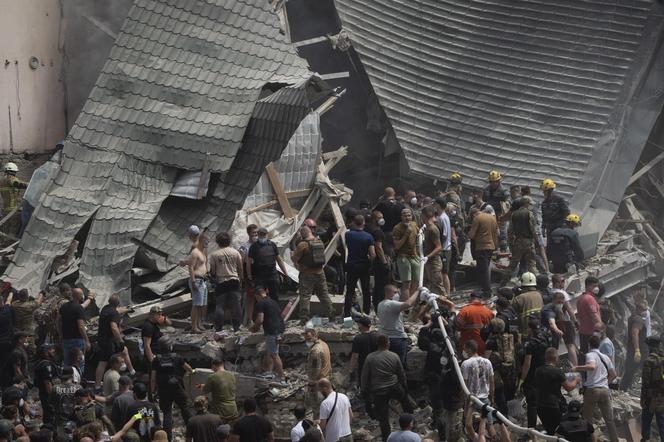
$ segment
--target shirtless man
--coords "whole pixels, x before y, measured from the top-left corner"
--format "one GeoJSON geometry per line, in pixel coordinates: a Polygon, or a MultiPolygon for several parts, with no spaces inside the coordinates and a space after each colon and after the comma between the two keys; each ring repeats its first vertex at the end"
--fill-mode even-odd
{"type": "Polygon", "coordinates": [[[207,287],[205,279],[208,272],[207,263],[207,247],[208,239],[206,233],[197,226],[193,225],[188,228],[188,233],[192,243],[191,251],[188,257],[179,264],[188,266],[189,276],[189,287],[191,292],[192,300],[191,320],[192,324],[191,328],[193,333],[199,333],[203,332],[202,323],[204,320],[207,307],[207,287]]]}

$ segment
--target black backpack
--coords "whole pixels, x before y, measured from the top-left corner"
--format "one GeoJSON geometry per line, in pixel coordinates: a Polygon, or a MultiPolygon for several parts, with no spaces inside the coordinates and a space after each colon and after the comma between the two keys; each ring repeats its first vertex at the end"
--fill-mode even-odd
{"type": "Polygon", "coordinates": [[[182,362],[179,356],[174,353],[164,355],[157,355],[155,359],[157,363],[155,368],[156,374],[156,380],[158,385],[179,385],[180,383],[181,376],[178,376],[182,370],[181,366],[182,362]]]}

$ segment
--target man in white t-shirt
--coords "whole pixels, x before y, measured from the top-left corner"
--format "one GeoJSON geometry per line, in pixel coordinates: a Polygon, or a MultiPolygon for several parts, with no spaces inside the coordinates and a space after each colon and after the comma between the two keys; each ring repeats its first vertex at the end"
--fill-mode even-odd
{"type": "Polygon", "coordinates": [[[563,275],[557,274],[552,275],[552,293],[560,292],[564,295],[563,314],[563,324],[562,328],[563,334],[563,340],[566,346],[568,353],[568,358],[573,366],[578,365],[578,361],[576,343],[576,333],[575,329],[579,326],[573,309],[570,303],[571,297],[565,290],[565,280],[563,275]]]}
{"type": "Polygon", "coordinates": [[[352,433],[350,424],[353,417],[350,401],[346,395],[342,393],[335,392],[329,380],[325,378],[318,381],[319,391],[326,397],[321,404],[319,413],[320,417],[320,427],[324,433],[326,442],[352,442],[352,433]]]}
{"type": "Polygon", "coordinates": [[[291,430],[291,442],[298,442],[304,437],[306,432],[311,428],[315,426],[314,422],[306,418],[306,407],[303,405],[298,405],[294,408],[293,413],[296,418],[297,422],[295,426],[291,430]]]}
{"type": "Polygon", "coordinates": [[[599,348],[601,338],[594,334],[589,340],[589,351],[585,356],[586,361],[585,365],[576,366],[571,369],[577,372],[586,372],[586,379],[583,384],[584,387],[583,416],[588,422],[593,423],[595,409],[599,408],[606,424],[609,435],[610,442],[618,442],[618,437],[616,427],[613,416],[613,410],[610,390],[609,385],[616,377],[615,369],[612,362],[609,357],[600,353],[599,348]]]}
{"type": "MultiPolygon", "coordinates": [[[[475,396],[483,402],[490,405],[494,397],[494,374],[491,362],[478,354],[478,345],[476,341],[471,339],[465,342],[463,346],[463,356],[465,359],[461,365],[461,371],[466,385],[471,394],[475,396]]],[[[473,405],[473,401],[468,401],[468,407],[466,410],[466,429],[468,434],[473,434],[472,417],[473,405]]],[[[491,435],[495,437],[495,433],[492,428],[493,420],[492,414],[487,415],[487,421],[491,435]]]]}

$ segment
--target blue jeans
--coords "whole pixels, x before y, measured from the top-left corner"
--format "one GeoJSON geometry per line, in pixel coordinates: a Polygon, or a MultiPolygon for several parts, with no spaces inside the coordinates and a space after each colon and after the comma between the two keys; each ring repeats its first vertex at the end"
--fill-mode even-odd
{"type": "Polygon", "coordinates": [[[85,340],[81,338],[79,339],[63,339],[63,364],[66,366],[72,366],[72,351],[76,348],[80,349],[83,354],[83,358],[80,365],[81,377],[84,373],[85,363],[85,340]]]}
{"type": "Polygon", "coordinates": [[[651,411],[648,407],[642,409],[641,430],[642,436],[641,441],[649,440],[651,436],[651,425],[653,417],[656,417],[657,424],[659,433],[661,438],[664,433],[664,411],[658,412],[651,411]]]}
{"type": "Polygon", "coordinates": [[[389,350],[398,355],[405,370],[406,364],[406,356],[408,352],[410,340],[407,338],[389,338],[389,343],[390,345],[389,350]]]}

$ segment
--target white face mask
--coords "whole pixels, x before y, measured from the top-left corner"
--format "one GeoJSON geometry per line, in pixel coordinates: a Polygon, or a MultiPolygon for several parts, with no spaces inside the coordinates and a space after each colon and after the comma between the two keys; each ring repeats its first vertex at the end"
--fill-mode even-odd
{"type": "Polygon", "coordinates": [[[418,201],[416,197],[412,197],[414,198],[411,198],[410,202],[411,206],[413,206],[417,205],[418,201]]]}
{"type": "Polygon", "coordinates": [[[305,341],[305,345],[309,348],[311,348],[314,344],[314,342],[310,341],[305,341]]]}
{"type": "Polygon", "coordinates": [[[592,293],[596,295],[598,295],[600,291],[599,287],[595,287],[594,289],[593,287],[592,293]]]}
{"type": "Polygon", "coordinates": [[[126,363],[122,363],[122,365],[120,367],[120,371],[125,371],[127,370],[127,366],[126,363]]]}
{"type": "Polygon", "coordinates": [[[400,296],[399,292],[395,292],[392,297],[392,300],[397,301],[401,300],[400,299],[400,296]]]}
{"type": "Polygon", "coordinates": [[[380,226],[384,226],[385,224],[385,220],[386,219],[382,218],[378,220],[377,223],[380,226]]]}

